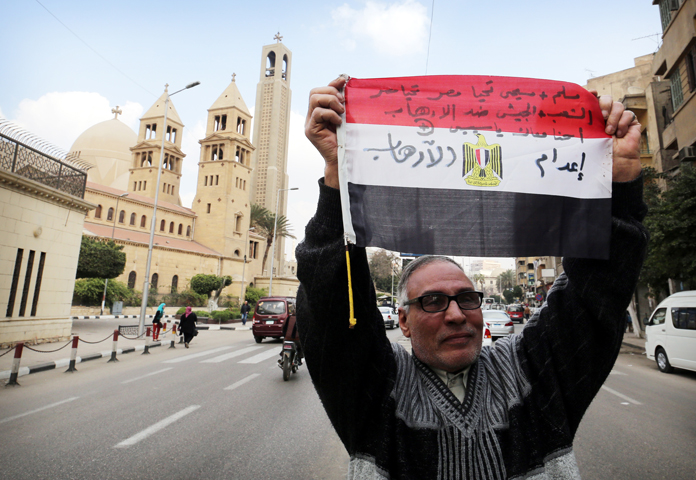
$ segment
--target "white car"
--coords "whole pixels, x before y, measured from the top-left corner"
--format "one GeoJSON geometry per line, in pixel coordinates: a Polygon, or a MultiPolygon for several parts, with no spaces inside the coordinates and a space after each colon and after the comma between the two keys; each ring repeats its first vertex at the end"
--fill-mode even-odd
{"type": "Polygon", "coordinates": [[[514,333],[514,325],[512,320],[506,312],[493,310],[484,310],[482,313],[484,322],[489,329],[493,337],[501,337],[511,335],[514,333]]]}
{"type": "Polygon", "coordinates": [[[394,329],[398,324],[398,314],[395,314],[392,307],[384,306],[377,307],[378,308],[383,317],[385,328],[394,329]]]}
{"type": "Polygon", "coordinates": [[[487,347],[485,346],[491,347],[493,342],[492,341],[492,336],[490,330],[487,326],[484,325],[482,337],[482,347],[487,347]]]}

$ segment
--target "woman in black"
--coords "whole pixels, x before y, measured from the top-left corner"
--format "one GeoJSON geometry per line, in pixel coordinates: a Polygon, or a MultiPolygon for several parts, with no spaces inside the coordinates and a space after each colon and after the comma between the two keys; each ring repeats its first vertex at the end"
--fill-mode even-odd
{"type": "Polygon", "coordinates": [[[184,337],[185,348],[189,348],[189,344],[194,336],[197,335],[196,322],[197,324],[197,318],[196,314],[192,312],[192,308],[187,305],[185,313],[181,316],[179,324],[179,328],[184,337]]]}

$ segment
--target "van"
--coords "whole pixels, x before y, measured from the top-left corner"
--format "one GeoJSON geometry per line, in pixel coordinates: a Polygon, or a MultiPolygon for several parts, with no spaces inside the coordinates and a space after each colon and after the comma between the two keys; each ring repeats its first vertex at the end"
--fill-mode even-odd
{"type": "Polygon", "coordinates": [[[696,371],[696,291],[685,291],[671,295],[659,304],[646,324],[646,357],[655,360],[660,371],[666,373],[671,373],[674,367],[696,371]]]}
{"type": "Polygon", "coordinates": [[[282,329],[285,322],[289,316],[295,314],[295,297],[277,297],[263,297],[258,300],[252,320],[252,331],[254,338],[257,343],[261,343],[265,337],[278,338],[282,337],[282,329]]]}

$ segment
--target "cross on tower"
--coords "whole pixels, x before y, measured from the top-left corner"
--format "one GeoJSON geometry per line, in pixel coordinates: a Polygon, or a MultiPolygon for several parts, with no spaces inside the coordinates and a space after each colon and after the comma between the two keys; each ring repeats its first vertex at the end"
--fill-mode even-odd
{"type": "Polygon", "coordinates": [[[274,40],[276,40],[278,44],[279,43],[281,42],[283,37],[279,35],[281,34],[279,32],[274,36],[274,40]]]}
{"type": "Polygon", "coordinates": [[[122,114],[122,110],[118,107],[120,106],[116,106],[115,108],[112,108],[111,113],[114,113],[115,115],[115,117],[113,118],[117,119],[118,115],[121,114],[122,114]]]}
{"type": "Polygon", "coordinates": [[[166,84],[165,85],[165,92],[168,92],[168,85],[169,87],[168,83],[166,84]]]}
{"type": "Polygon", "coordinates": [[[232,76],[232,81],[235,82],[236,73],[233,73],[232,76]]]}

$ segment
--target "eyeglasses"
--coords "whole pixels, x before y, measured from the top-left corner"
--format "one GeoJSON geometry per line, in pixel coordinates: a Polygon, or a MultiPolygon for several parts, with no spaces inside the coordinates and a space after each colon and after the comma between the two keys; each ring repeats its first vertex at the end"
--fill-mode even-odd
{"type": "Polygon", "coordinates": [[[467,291],[454,295],[447,295],[443,293],[434,293],[421,296],[407,301],[403,305],[410,305],[418,302],[424,312],[431,313],[436,313],[444,311],[448,309],[451,301],[455,301],[461,310],[473,310],[481,307],[484,294],[478,291],[467,291]]]}

